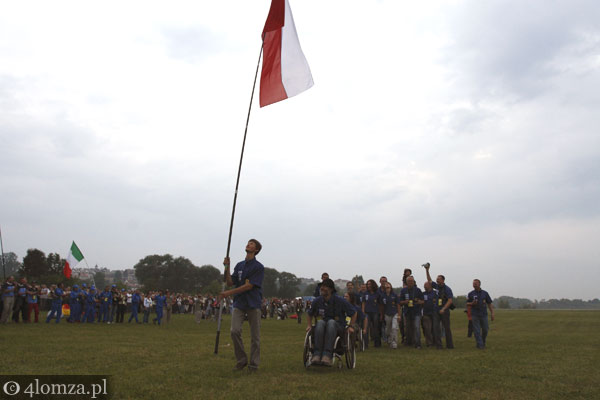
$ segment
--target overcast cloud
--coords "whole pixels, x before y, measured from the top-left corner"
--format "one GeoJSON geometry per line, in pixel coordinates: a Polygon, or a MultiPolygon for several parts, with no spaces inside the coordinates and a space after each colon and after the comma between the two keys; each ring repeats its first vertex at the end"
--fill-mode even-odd
{"type": "MultiPolygon", "coordinates": [[[[317,279],[324,270],[334,278],[386,276],[397,285],[404,267],[413,267],[418,282],[425,279],[419,264],[432,262],[432,273],[443,273],[456,294],[465,294],[476,276],[491,294],[535,298],[598,298],[596,283],[600,277],[600,91],[600,6],[595,1],[462,1],[432,2],[291,0],[300,41],[313,74],[315,87],[296,97],[260,110],[256,101],[251,117],[232,244],[232,258],[241,260],[246,239],[256,236],[265,246],[259,258],[267,266],[317,279]]],[[[29,247],[66,255],[71,241],[75,239],[90,264],[113,269],[130,268],[145,255],[169,253],[188,257],[197,265],[221,263],[225,254],[237,165],[262,28],[270,4],[268,0],[224,2],[105,2],[92,5],[79,2],[5,3],[0,14],[0,185],[0,217],[5,249],[23,257],[29,247]]]]}

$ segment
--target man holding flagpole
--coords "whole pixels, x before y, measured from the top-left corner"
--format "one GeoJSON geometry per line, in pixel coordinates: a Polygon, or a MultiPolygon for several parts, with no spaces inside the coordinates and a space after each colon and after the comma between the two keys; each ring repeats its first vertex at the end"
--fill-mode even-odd
{"type": "Polygon", "coordinates": [[[246,247],[246,255],[245,260],[238,263],[234,269],[233,275],[230,271],[230,260],[227,256],[224,260],[226,286],[235,286],[235,289],[227,290],[219,294],[219,301],[229,296],[234,296],[233,309],[231,324],[231,335],[237,362],[234,371],[243,370],[247,365],[250,371],[258,370],[260,359],[260,328],[262,297],[262,287],[264,276],[264,267],[255,257],[263,247],[257,239],[250,239],[246,247]],[[242,324],[247,315],[251,331],[251,348],[249,361],[243,345],[242,336],[242,324]]]}

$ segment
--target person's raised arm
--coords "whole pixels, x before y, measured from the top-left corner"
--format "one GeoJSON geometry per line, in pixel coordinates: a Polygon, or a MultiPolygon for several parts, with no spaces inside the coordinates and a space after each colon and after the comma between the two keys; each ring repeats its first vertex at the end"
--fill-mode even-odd
{"type": "Polygon", "coordinates": [[[430,266],[428,265],[425,266],[427,280],[430,284],[432,281],[429,271],[430,266]]]}

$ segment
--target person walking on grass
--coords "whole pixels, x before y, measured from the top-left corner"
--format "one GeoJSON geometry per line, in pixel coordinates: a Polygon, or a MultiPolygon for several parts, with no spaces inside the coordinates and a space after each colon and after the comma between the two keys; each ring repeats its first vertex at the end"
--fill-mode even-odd
{"type": "Polygon", "coordinates": [[[256,259],[256,255],[261,251],[262,246],[258,240],[250,239],[245,247],[246,255],[245,260],[240,262],[236,265],[232,275],[230,271],[230,260],[228,256],[224,260],[226,286],[235,286],[235,288],[221,292],[218,297],[222,300],[234,295],[233,310],[231,321],[231,335],[234,346],[235,355],[237,362],[234,368],[235,371],[243,370],[247,365],[250,371],[257,371],[260,361],[260,331],[262,295],[262,288],[264,277],[264,266],[256,259]],[[251,335],[251,347],[249,360],[244,348],[242,338],[242,324],[246,317],[250,325],[251,335]]]}
{"type": "Polygon", "coordinates": [[[454,348],[451,330],[450,327],[450,310],[454,308],[453,303],[453,293],[450,287],[445,284],[445,277],[442,275],[438,275],[435,282],[432,281],[429,271],[430,267],[429,263],[424,266],[426,271],[427,281],[431,283],[432,287],[438,291],[438,298],[437,302],[438,311],[434,313],[434,338],[438,349],[442,349],[441,336],[441,326],[443,326],[445,334],[446,344],[446,349],[452,349],[454,348]]]}
{"type": "Polygon", "coordinates": [[[492,304],[492,300],[487,291],[481,289],[481,281],[478,279],[474,279],[473,284],[474,290],[469,293],[467,299],[467,306],[471,306],[471,315],[474,335],[476,342],[477,349],[484,349],[486,345],[486,340],[489,329],[487,314],[488,308],[490,312],[491,320],[494,321],[494,309],[492,304]]]}

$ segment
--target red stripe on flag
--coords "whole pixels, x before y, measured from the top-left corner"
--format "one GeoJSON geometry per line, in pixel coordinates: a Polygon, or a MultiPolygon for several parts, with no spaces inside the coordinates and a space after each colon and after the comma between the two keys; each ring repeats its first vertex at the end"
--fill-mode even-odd
{"type": "Polygon", "coordinates": [[[72,271],[68,262],[65,262],[65,265],[63,269],[63,273],[66,278],[69,279],[71,278],[71,275],[72,271]]]}
{"type": "Polygon", "coordinates": [[[273,31],[278,30],[284,26],[285,14],[285,0],[272,0],[271,6],[269,12],[263,31],[263,38],[265,33],[273,31]]]}
{"type": "Polygon", "coordinates": [[[263,50],[263,61],[260,85],[260,107],[262,107],[288,98],[283,84],[281,70],[281,46],[282,40],[281,29],[278,30],[269,32],[264,35],[263,50]]]}

